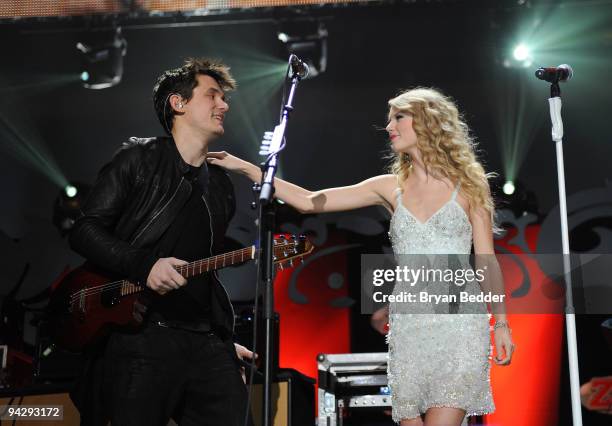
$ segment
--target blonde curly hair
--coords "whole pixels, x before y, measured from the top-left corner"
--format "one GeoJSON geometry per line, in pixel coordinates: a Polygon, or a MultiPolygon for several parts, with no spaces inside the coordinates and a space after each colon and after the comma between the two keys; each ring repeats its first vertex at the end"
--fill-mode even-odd
{"type": "MultiPolygon", "coordinates": [[[[461,185],[461,192],[469,200],[470,208],[477,207],[484,208],[493,218],[495,206],[491,195],[488,180],[496,175],[492,173],[486,173],[475,153],[476,143],[470,135],[468,126],[463,120],[453,100],[434,89],[418,87],[414,89],[404,91],[388,101],[390,112],[399,111],[409,114],[412,118],[412,126],[417,137],[417,145],[428,172],[435,176],[447,178],[456,185],[461,185]]],[[[402,182],[410,175],[412,163],[409,154],[399,152],[392,155],[392,162],[389,168],[390,172],[397,176],[398,182],[402,182]]]]}

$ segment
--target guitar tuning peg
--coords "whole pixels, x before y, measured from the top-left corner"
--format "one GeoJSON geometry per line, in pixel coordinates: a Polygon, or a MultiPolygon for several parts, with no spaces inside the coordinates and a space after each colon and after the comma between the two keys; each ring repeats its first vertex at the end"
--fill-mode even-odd
{"type": "Polygon", "coordinates": [[[282,262],[278,264],[278,267],[280,270],[284,270],[284,267],[282,262]]]}
{"type": "Polygon", "coordinates": [[[267,132],[264,132],[264,140],[272,140],[274,132],[269,131],[265,131],[267,132]]]}
{"type": "Polygon", "coordinates": [[[288,266],[291,267],[293,267],[294,266],[293,261],[293,259],[290,259],[288,262],[288,266]]]}

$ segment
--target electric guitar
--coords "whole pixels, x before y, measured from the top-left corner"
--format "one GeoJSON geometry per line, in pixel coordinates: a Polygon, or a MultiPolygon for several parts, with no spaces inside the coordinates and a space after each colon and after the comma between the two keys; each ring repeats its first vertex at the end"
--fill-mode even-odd
{"type": "MultiPolygon", "coordinates": [[[[142,324],[134,317],[135,303],[148,304],[142,293],[153,293],[152,290],[124,279],[115,280],[105,272],[86,263],[67,274],[52,292],[47,310],[53,338],[58,346],[73,352],[80,352],[88,345],[97,341],[117,328],[135,329],[142,324]]],[[[258,255],[258,248],[252,246],[196,261],[174,268],[186,279],[202,274],[256,259],[258,255]]],[[[294,260],[300,260],[315,248],[306,237],[293,235],[288,238],[283,235],[274,237],[273,256],[275,265],[282,269],[285,265],[292,266],[294,260]]]]}

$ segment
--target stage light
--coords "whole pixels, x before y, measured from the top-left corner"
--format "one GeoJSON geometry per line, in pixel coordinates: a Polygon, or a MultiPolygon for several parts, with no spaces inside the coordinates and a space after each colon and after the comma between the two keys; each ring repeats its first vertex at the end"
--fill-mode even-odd
{"type": "Polygon", "coordinates": [[[521,169],[527,160],[527,154],[546,118],[547,108],[541,108],[541,84],[533,75],[536,67],[543,66],[554,66],[567,61],[577,68],[581,66],[589,73],[580,80],[584,90],[599,94],[601,82],[606,79],[610,63],[609,46],[603,46],[601,37],[609,29],[610,11],[597,7],[584,7],[576,2],[570,7],[560,5],[552,7],[530,7],[520,12],[521,19],[512,22],[512,27],[499,26],[499,55],[495,58],[500,67],[493,72],[488,91],[496,94],[493,103],[495,112],[497,136],[500,148],[503,180],[499,184],[499,194],[503,195],[502,187],[506,181],[512,181],[515,185],[514,197],[520,190],[516,180],[521,169]]]}
{"type": "Polygon", "coordinates": [[[507,181],[503,186],[503,190],[504,194],[508,195],[512,195],[515,191],[515,186],[513,182],[511,181],[507,181]]]}
{"type": "Polygon", "coordinates": [[[512,211],[515,217],[519,217],[529,213],[535,214],[538,218],[541,216],[539,212],[538,201],[534,192],[526,188],[524,184],[519,180],[508,180],[504,182],[503,180],[497,180],[492,182],[492,189],[494,193],[499,194],[496,198],[496,208],[501,210],[506,209],[512,211]]]}
{"type": "Polygon", "coordinates": [[[76,187],[72,185],[67,185],[64,190],[65,190],[66,195],[70,198],[72,198],[76,196],[78,192],[76,187]]]}
{"type": "Polygon", "coordinates": [[[521,43],[517,45],[513,51],[513,57],[518,61],[525,61],[529,59],[530,55],[530,50],[525,44],[521,43]]]}
{"type": "Polygon", "coordinates": [[[123,59],[127,50],[127,41],[122,37],[121,28],[118,27],[110,33],[101,31],[88,34],[90,40],[77,43],[76,47],[81,54],[83,70],[80,76],[84,87],[91,89],[102,89],[111,87],[120,83],[123,75],[123,59]]]}
{"type": "Polygon", "coordinates": [[[532,66],[533,62],[533,54],[532,50],[528,45],[524,43],[520,43],[514,47],[511,51],[509,50],[505,57],[502,61],[502,65],[506,68],[526,68],[532,66]]]}
{"type": "Polygon", "coordinates": [[[295,54],[309,66],[310,72],[307,78],[312,78],[326,71],[327,65],[327,41],[328,31],[322,22],[311,21],[283,22],[282,29],[277,32],[278,39],[285,45],[287,54],[295,54]]]}
{"type": "Polygon", "coordinates": [[[82,204],[90,190],[90,186],[85,184],[76,182],[65,186],[60,191],[55,200],[53,208],[53,216],[52,221],[62,236],[66,235],[72,228],[77,218],[82,214],[81,210],[82,204]]]}

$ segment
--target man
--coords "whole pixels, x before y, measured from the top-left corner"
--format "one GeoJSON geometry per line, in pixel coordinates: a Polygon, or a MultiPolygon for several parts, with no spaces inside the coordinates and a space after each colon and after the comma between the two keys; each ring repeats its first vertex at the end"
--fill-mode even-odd
{"type": "Polygon", "coordinates": [[[222,252],[223,237],[235,209],[234,191],[226,172],[215,166],[207,166],[205,160],[209,143],[224,134],[223,120],[229,108],[224,95],[237,85],[225,65],[204,59],[190,59],[182,67],[165,72],[158,80],[153,92],[155,111],[169,137],[142,139],[133,138],[119,150],[111,162],[102,169],[70,236],[71,247],[91,262],[149,288],[153,296],[147,308],[139,305],[134,314],[144,325],[137,333],[114,332],[106,343],[103,355],[90,364],[90,375],[97,376],[85,397],[76,393],[74,398],[81,411],[83,424],[105,424],[103,417],[108,417],[113,425],[166,425],[170,417],[181,425],[243,426],[246,409],[247,392],[239,372],[237,356],[252,357],[252,352],[232,343],[234,315],[228,296],[215,274],[203,274],[188,281],[176,271],[178,266],[222,252]],[[103,401],[101,408],[95,405],[96,395],[103,401]]]}

